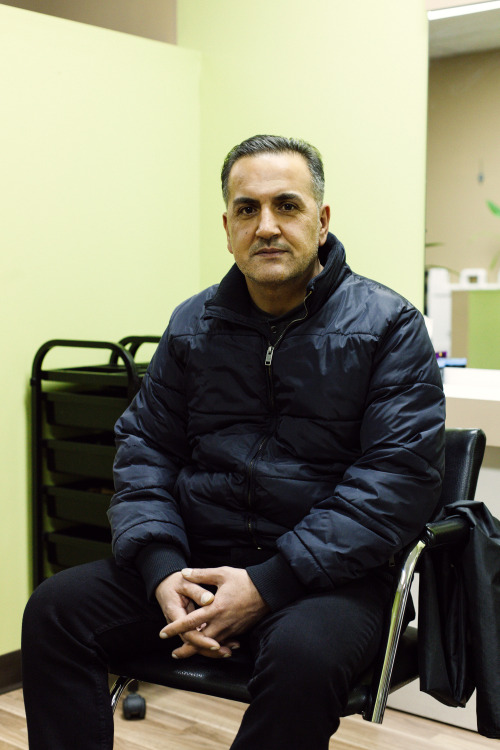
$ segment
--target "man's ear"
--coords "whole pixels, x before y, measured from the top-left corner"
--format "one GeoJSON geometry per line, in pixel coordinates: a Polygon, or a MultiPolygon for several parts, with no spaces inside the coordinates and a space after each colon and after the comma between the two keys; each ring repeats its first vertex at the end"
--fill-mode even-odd
{"type": "Polygon", "coordinates": [[[227,212],[224,212],[222,216],[223,220],[223,225],[226,233],[227,241],[227,248],[230,253],[233,254],[232,248],[229,231],[228,224],[227,212]]]}
{"type": "Polygon", "coordinates": [[[323,205],[320,210],[319,215],[320,228],[319,237],[319,246],[322,246],[326,241],[329,229],[330,215],[330,205],[323,205]]]}

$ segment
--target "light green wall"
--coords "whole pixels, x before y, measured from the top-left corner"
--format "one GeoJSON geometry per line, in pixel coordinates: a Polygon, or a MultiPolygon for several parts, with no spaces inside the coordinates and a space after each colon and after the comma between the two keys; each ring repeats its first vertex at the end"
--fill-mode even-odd
{"type": "Polygon", "coordinates": [[[33,354],[41,343],[52,337],[116,339],[131,333],[160,333],[174,304],[205,285],[217,281],[230,265],[220,221],[222,207],[218,176],[223,155],[238,141],[259,131],[303,136],[324,152],[333,229],[347,246],[348,259],[355,270],[384,281],[420,305],[422,296],[427,58],[427,24],[421,0],[311,0],[307,5],[297,0],[178,0],[180,48],[0,5],[0,99],[2,103],[0,195],[2,209],[0,299],[2,345],[0,467],[2,472],[0,558],[2,564],[0,654],[19,648],[19,622],[28,591],[28,381],[33,354]]]}
{"type": "Polygon", "coordinates": [[[223,156],[236,143],[253,134],[267,132],[299,136],[311,141],[322,151],[326,165],[327,197],[332,207],[332,229],[346,245],[348,260],[354,269],[396,288],[419,306],[423,296],[424,208],[427,72],[427,22],[423,0],[312,0],[306,3],[301,0],[209,0],[178,0],[178,44],[202,51],[201,121],[202,125],[201,219],[202,235],[202,284],[215,283],[230,264],[219,217],[223,209],[218,177],[223,156]]]}
{"type": "Polygon", "coordinates": [[[199,234],[197,198],[199,187],[199,53],[160,43],[0,5],[0,153],[0,247],[0,313],[1,317],[0,546],[0,655],[19,648],[20,617],[28,594],[28,464],[28,382],[33,355],[41,343],[53,337],[118,339],[127,334],[161,334],[174,305],[199,289],[199,234]]]}
{"type": "Polygon", "coordinates": [[[472,368],[500,369],[500,290],[477,290],[469,292],[468,311],[468,349],[467,358],[468,366],[472,368]]]}

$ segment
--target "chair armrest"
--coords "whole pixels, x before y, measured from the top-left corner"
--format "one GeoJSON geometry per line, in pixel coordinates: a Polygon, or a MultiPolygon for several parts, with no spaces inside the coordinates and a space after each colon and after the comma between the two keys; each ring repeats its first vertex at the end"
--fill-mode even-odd
{"type": "Polygon", "coordinates": [[[427,550],[442,546],[456,544],[467,540],[470,528],[466,519],[459,516],[453,516],[443,520],[427,524],[419,540],[407,548],[401,560],[400,573],[392,607],[386,642],[386,647],[382,662],[376,672],[373,683],[375,689],[372,695],[371,705],[363,713],[364,718],[374,723],[381,723],[385,710],[396,653],[400,638],[406,605],[409,595],[414,573],[421,554],[427,550]]]}
{"type": "Polygon", "coordinates": [[[445,545],[455,544],[466,541],[468,537],[470,529],[469,525],[465,518],[459,516],[455,516],[440,521],[428,523],[425,528],[422,538],[428,548],[434,548],[445,545]]]}

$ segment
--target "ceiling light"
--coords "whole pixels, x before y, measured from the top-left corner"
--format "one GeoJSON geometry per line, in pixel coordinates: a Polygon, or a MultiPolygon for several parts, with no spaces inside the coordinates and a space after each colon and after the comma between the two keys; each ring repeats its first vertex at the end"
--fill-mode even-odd
{"type": "Polygon", "coordinates": [[[448,18],[486,11],[500,9],[500,0],[494,0],[489,2],[482,2],[466,5],[453,7],[440,10],[434,10],[428,11],[428,21],[448,18]]]}

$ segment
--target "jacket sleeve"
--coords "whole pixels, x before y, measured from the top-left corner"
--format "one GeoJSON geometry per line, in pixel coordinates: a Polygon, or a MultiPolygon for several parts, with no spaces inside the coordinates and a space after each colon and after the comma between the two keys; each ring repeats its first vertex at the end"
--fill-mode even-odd
{"type": "Polygon", "coordinates": [[[388,562],[393,555],[415,539],[432,514],[438,500],[444,468],[444,435],[445,403],[440,374],[422,316],[414,308],[404,307],[380,338],[375,353],[360,431],[360,455],[348,469],[332,495],[315,506],[294,529],[279,538],[278,548],[299,580],[311,590],[331,589],[388,562]]]}
{"type": "Polygon", "coordinates": [[[144,552],[145,548],[156,549],[159,543],[171,549],[170,561],[163,561],[160,567],[168,573],[181,568],[190,551],[183,523],[174,495],[174,489],[179,472],[189,459],[189,449],[186,436],[186,406],[182,382],[183,374],[182,367],[172,355],[168,328],[150,364],[139,392],[132,403],[116,423],[115,430],[117,450],[114,467],[115,494],[112,499],[108,515],[112,529],[113,552],[118,564],[122,566],[139,561],[145,569],[159,568],[159,562],[144,552]]]}

